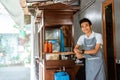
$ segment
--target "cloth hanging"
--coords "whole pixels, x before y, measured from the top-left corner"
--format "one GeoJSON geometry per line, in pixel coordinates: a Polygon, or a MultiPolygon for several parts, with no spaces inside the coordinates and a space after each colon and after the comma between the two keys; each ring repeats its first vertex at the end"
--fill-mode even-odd
{"type": "Polygon", "coordinates": [[[62,30],[60,28],[60,47],[61,45],[60,51],[63,52],[64,52],[64,35],[62,30]]]}

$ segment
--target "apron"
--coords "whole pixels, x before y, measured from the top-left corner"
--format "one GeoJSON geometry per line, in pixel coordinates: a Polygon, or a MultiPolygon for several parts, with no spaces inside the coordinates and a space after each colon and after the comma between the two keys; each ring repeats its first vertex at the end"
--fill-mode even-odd
{"type": "MultiPolygon", "coordinates": [[[[96,54],[88,55],[84,55],[86,56],[85,60],[85,64],[86,76],[86,80],[105,80],[105,76],[104,63],[103,58],[102,49],[99,49],[98,53],[96,54]]],[[[94,37],[90,39],[84,38],[84,42],[83,49],[86,50],[90,50],[95,48],[96,42],[96,38],[94,37]]]]}

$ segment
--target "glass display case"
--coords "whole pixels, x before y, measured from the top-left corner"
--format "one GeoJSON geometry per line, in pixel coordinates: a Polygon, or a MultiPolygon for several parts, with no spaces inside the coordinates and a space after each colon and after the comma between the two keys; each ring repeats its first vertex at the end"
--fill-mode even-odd
{"type": "Polygon", "coordinates": [[[57,26],[57,28],[52,28],[54,27],[50,28],[46,28],[45,31],[45,41],[44,48],[44,52],[48,54],[46,54],[46,59],[49,60],[61,60],[61,59],[65,60],[66,59],[67,61],[68,57],[67,59],[68,55],[70,58],[69,54],[61,54],[67,52],[72,52],[72,44],[71,46],[72,42],[71,43],[72,39],[71,41],[72,37],[72,34],[71,36],[72,32],[72,26],[68,25],[65,26],[57,26]],[[49,45],[51,42],[52,46],[52,51],[49,52],[49,50],[51,46],[49,45]],[[49,54],[49,53],[53,53],[54,54],[49,54]],[[46,45],[47,43],[47,47],[46,49],[46,45]],[[48,49],[47,51],[45,50],[48,49]]]}
{"type": "Polygon", "coordinates": [[[47,43],[52,43],[52,52],[60,52],[60,29],[58,28],[54,28],[56,29],[46,29],[45,32],[45,41],[49,42],[47,43]]]}

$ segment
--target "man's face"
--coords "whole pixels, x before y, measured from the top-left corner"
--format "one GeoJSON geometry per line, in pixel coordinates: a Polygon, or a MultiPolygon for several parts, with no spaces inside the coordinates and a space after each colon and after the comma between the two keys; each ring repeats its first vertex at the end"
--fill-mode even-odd
{"type": "Polygon", "coordinates": [[[83,22],[81,25],[81,27],[82,31],[86,34],[91,32],[92,26],[87,22],[83,22]]]}

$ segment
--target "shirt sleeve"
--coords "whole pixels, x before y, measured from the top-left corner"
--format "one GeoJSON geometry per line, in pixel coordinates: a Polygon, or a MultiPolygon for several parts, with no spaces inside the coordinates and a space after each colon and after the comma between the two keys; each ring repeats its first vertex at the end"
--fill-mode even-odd
{"type": "Polygon", "coordinates": [[[97,42],[95,43],[99,43],[103,45],[103,42],[102,35],[98,33],[97,32],[96,37],[97,42]]]}
{"type": "Polygon", "coordinates": [[[77,45],[83,45],[84,41],[84,36],[82,36],[84,35],[80,36],[77,42],[77,45]]]}

